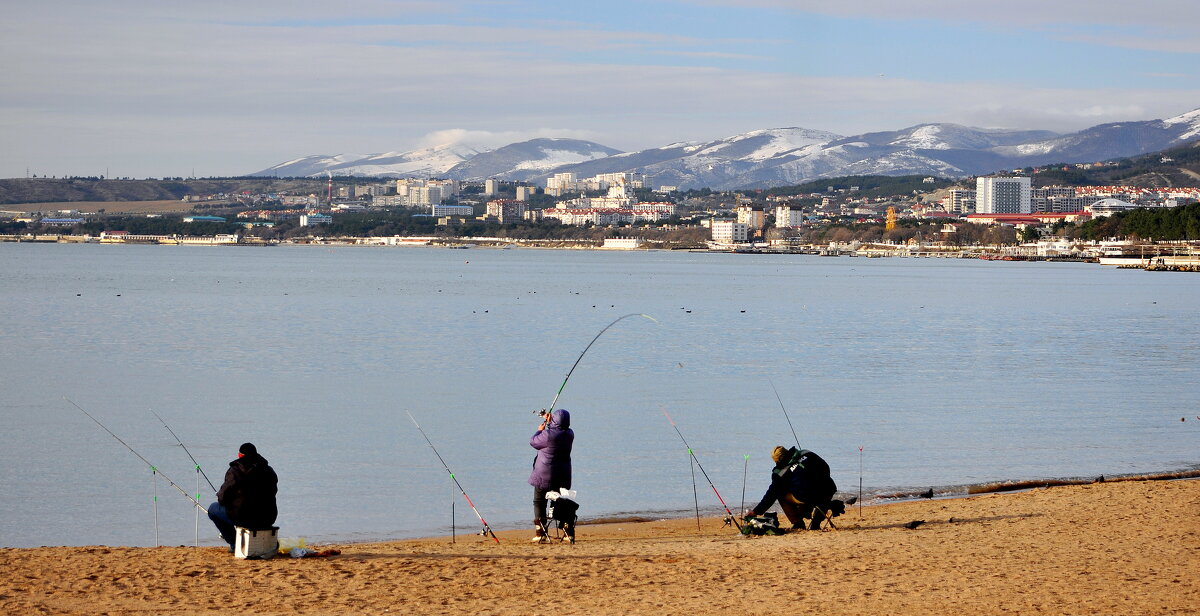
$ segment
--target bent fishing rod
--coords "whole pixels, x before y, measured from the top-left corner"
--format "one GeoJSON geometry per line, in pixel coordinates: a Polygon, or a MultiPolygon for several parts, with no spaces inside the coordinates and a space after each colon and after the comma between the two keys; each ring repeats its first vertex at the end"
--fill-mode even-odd
{"type": "Polygon", "coordinates": [[[792,424],[790,417],[778,392],[771,379],[768,376],[768,381],[779,403],[783,413],[795,440],[797,445],[797,449],[802,449],[800,442],[792,424]]]}
{"type": "Polygon", "coordinates": [[[406,411],[406,413],[419,431],[428,445],[435,454],[477,517],[480,521],[483,527],[480,534],[484,536],[490,536],[496,543],[500,543],[498,538],[473,503],[457,479],[444,460],[440,455],[427,435],[420,426],[410,412],[406,411]]]}
{"type": "Polygon", "coordinates": [[[630,313],[617,318],[601,330],[588,344],[580,354],[571,367],[555,395],[549,407],[541,411],[533,411],[540,415],[553,412],[557,401],[574,371],[593,344],[609,329],[621,320],[631,317],[640,316],[657,323],[659,322],[651,316],[641,313],[630,313]]]}
{"type": "Polygon", "coordinates": [[[217,490],[214,485],[204,472],[198,462],[181,440],[165,421],[162,417],[158,415],[155,411],[151,410],[152,414],[158,419],[189,457],[194,465],[195,469],[202,475],[215,494],[217,490]]]}
{"type": "Polygon", "coordinates": [[[690,446],[669,414],[665,409],[662,409],[664,414],[684,444],[688,451],[689,455],[701,472],[720,502],[727,514],[728,518],[739,531],[741,531],[741,526],[737,520],[737,516],[731,511],[696,457],[693,450],[690,446]]]}
{"type": "Polygon", "coordinates": [[[68,398],[64,396],[65,400],[84,414],[124,446],[132,453],[142,461],[149,466],[152,472],[160,476],[198,508],[207,512],[207,508],[161,471],[152,463],[140,454],[93,416],[77,404],[68,398]]]}

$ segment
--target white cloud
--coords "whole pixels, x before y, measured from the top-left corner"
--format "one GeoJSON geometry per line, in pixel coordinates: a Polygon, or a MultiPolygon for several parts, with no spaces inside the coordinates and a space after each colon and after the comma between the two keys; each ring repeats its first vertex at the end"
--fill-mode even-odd
{"type": "MultiPolygon", "coordinates": [[[[1163,118],[1183,112],[1200,100],[1200,86],[1188,88],[1177,79],[1165,80],[1161,88],[1092,86],[1053,89],[1037,82],[949,81],[807,76],[747,68],[737,61],[754,61],[753,54],[731,53],[704,36],[575,25],[510,27],[463,17],[461,3],[364,1],[337,7],[316,2],[236,4],[224,0],[198,8],[163,2],[17,3],[13,18],[0,24],[0,73],[6,86],[0,92],[0,175],[22,175],[26,164],[44,168],[70,163],[57,173],[92,173],[105,166],[143,169],[122,174],[183,175],[193,166],[205,174],[233,174],[255,170],[302,155],[407,150],[449,142],[492,147],[539,137],[576,137],[629,151],[677,141],[711,139],[763,128],[797,126],[851,134],[931,122],[1068,131],[1103,122],[1163,118]],[[699,66],[671,66],[676,56],[687,56],[699,66]],[[619,50],[619,64],[609,54],[587,52],[619,50]],[[311,23],[336,16],[335,23],[311,23]]],[[[845,12],[878,5],[883,17],[902,14],[889,3],[837,9],[845,12]]],[[[760,2],[800,10],[816,6],[805,2],[760,2]]],[[[959,8],[961,15],[984,19],[982,10],[959,8]]]]}

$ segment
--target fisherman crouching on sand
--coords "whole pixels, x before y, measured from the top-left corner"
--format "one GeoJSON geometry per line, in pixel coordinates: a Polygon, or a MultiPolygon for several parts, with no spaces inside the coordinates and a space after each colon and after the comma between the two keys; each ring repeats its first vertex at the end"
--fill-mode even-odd
{"type": "Polygon", "coordinates": [[[251,443],[245,443],[240,446],[237,459],[231,461],[223,483],[217,493],[217,500],[208,507],[208,515],[232,551],[236,538],[235,526],[253,530],[271,529],[277,517],[277,475],[269,465],[267,460],[257,453],[256,447],[251,443]]]}
{"type": "Polygon", "coordinates": [[[810,530],[818,530],[823,522],[837,488],[830,475],[830,469],[826,462],[816,454],[808,450],[776,446],[772,452],[772,458],[775,463],[770,486],[760,502],[752,509],[745,511],[746,516],[760,516],[766,512],[777,502],[794,529],[803,529],[805,518],[811,518],[810,530]]]}
{"type": "MultiPolygon", "coordinates": [[[[535,534],[532,541],[536,543],[547,543],[549,539],[546,534],[547,522],[547,504],[546,493],[563,489],[570,489],[572,476],[571,457],[574,435],[573,431],[570,427],[570,413],[564,409],[558,409],[550,413],[543,413],[541,422],[536,433],[530,438],[530,445],[537,451],[528,483],[533,486],[533,495],[535,534]]],[[[567,538],[573,542],[574,534],[573,524],[563,527],[567,538]]]]}

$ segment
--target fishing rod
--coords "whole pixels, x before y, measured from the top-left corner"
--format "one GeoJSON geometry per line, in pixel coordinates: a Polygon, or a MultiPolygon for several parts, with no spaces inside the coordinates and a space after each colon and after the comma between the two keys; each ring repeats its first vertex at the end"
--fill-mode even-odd
{"type": "Polygon", "coordinates": [[[438,452],[431,441],[410,412],[406,411],[406,413],[424,438],[428,445],[435,454],[476,515],[479,519],[483,527],[480,534],[484,536],[490,536],[496,543],[500,542],[486,521],[475,506],[453,473],[438,452]]]}
{"type": "Polygon", "coordinates": [[[699,469],[721,503],[727,514],[728,518],[740,532],[742,526],[738,523],[737,518],[725,503],[719,492],[696,457],[693,450],[690,446],[669,414],[666,409],[662,409],[664,414],[686,447],[691,458],[699,469]]]}
{"type": "Polygon", "coordinates": [[[68,398],[64,396],[64,399],[84,414],[124,446],[132,453],[150,467],[153,473],[160,476],[189,500],[194,505],[202,510],[207,511],[207,508],[185,490],[167,476],[152,463],[140,454],[93,416],[77,404],[68,398]]]}
{"type": "Polygon", "coordinates": [[[658,324],[656,319],[648,315],[640,313],[631,313],[619,317],[610,323],[599,332],[588,344],[584,349],[571,367],[555,395],[549,407],[543,411],[533,411],[540,415],[553,412],[557,402],[568,381],[584,356],[587,352],[600,336],[617,323],[626,318],[640,316],[648,319],[658,324]]]}
{"type": "Polygon", "coordinates": [[[797,445],[797,449],[802,449],[798,437],[782,400],[778,392],[770,378],[768,376],[768,381],[779,403],[783,413],[795,440],[797,445]]]}
{"type": "Polygon", "coordinates": [[[152,414],[158,419],[189,457],[194,465],[195,469],[200,473],[213,491],[215,493],[217,490],[214,485],[204,472],[200,465],[184,444],[166,422],[155,411],[151,410],[152,414]]]}

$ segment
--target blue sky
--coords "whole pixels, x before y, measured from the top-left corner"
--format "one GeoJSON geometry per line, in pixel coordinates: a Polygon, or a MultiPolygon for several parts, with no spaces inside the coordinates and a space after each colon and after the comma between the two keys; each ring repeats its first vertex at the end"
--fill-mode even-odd
{"type": "Polygon", "coordinates": [[[0,32],[0,177],[36,175],[199,176],[243,174],[304,155],[404,151],[457,140],[491,147],[544,135],[583,138],[628,151],[680,141],[713,139],[765,128],[798,126],[849,135],[935,122],[1067,132],[1106,122],[1166,118],[1200,107],[1200,2],[1177,0],[1148,0],[1134,4],[1092,0],[980,2],[965,0],[862,1],[834,4],[803,0],[677,0],[577,3],[518,1],[277,0],[185,2],[178,0],[44,0],[9,6],[0,32]]]}

